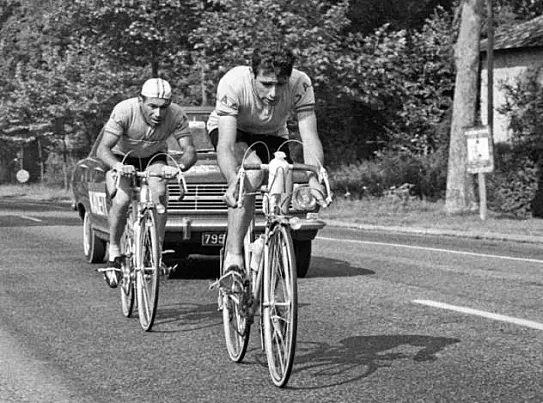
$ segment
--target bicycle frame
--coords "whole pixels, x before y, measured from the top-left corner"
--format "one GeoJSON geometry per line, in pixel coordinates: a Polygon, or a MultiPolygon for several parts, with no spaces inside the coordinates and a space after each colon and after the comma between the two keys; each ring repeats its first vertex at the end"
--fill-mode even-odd
{"type": "MultiPolygon", "coordinates": [[[[121,300],[123,314],[127,317],[131,316],[134,303],[135,293],[137,297],[140,326],[146,331],[152,330],[158,302],[159,277],[161,261],[157,217],[157,213],[162,213],[166,208],[155,201],[149,183],[149,177],[165,177],[160,173],[155,173],[147,170],[143,172],[135,172],[130,178],[131,198],[125,233],[129,239],[125,240],[125,247],[123,251],[126,257],[121,284],[121,300]]],[[[177,176],[177,181],[182,182],[186,191],[186,184],[179,168],[177,176]]],[[[120,179],[120,175],[117,179],[117,187],[120,179]]]]}
{"type": "MultiPolygon", "coordinates": [[[[244,201],[245,170],[262,170],[267,174],[267,183],[259,189],[263,194],[263,208],[265,223],[262,245],[263,251],[257,264],[248,264],[257,252],[250,250],[256,244],[254,230],[254,216],[244,238],[245,278],[244,282],[225,290],[219,289],[220,306],[223,310],[223,321],[228,351],[231,359],[239,363],[243,358],[247,348],[250,328],[258,309],[260,319],[259,328],[262,349],[266,352],[270,374],[275,386],[284,387],[289,379],[293,364],[297,329],[297,286],[296,265],[291,234],[291,228],[298,220],[289,215],[289,205],[293,190],[292,171],[310,171],[318,174],[320,179],[325,182],[327,194],[324,203],[329,204],[332,198],[325,169],[303,164],[290,164],[285,161],[283,153],[277,152],[269,164],[242,164],[238,174],[239,184],[238,207],[244,201]]],[[[224,269],[221,265],[221,275],[224,269]]]]}

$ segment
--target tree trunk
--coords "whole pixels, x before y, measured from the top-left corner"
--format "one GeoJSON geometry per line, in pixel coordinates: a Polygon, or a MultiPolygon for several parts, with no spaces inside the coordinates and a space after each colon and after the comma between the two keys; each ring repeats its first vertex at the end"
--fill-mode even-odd
{"type": "Polygon", "coordinates": [[[446,196],[445,209],[447,213],[452,214],[476,210],[477,206],[474,187],[473,176],[466,171],[467,156],[466,141],[464,133],[466,128],[474,125],[477,107],[479,78],[479,48],[482,13],[484,0],[464,0],[462,3],[460,31],[455,48],[455,60],[457,71],[456,77],[450,140],[446,196]]]}

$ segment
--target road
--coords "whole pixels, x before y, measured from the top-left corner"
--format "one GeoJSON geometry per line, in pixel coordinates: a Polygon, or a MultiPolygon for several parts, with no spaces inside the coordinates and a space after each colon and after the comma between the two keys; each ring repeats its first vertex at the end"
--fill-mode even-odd
{"type": "Polygon", "coordinates": [[[121,316],[119,291],[108,289],[94,265],[83,262],[80,221],[68,207],[47,203],[28,203],[5,199],[0,202],[0,402],[238,402],[540,402],[543,391],[543,313],[541,305],[543,249],[537,245],[456,238],[377,233],[329,227],[319,233],[308,278],[299,280],[300,319],[295,367],[287,389],[280,390],[271,385],[256,329],[252,332],[249,351],[243,364],[230,363],[226,354],[220,313],[216,309],[216,294],[207,290],[217,273],[217,259],[197,259],[180,268],[176,277],[163,280],[157,321],[153,332],[144,333],[135,318],[127,319],[121,316]]]}

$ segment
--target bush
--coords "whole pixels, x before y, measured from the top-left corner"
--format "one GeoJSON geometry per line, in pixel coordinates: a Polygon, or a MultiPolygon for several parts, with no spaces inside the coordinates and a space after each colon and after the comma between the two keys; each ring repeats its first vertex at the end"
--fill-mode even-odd
{"type": "Polygon", "coordinates": [[[499,212],[511,214],[520,217],[525,217],[532,214],[537,217],[543,216],[543,187],[538,187],[538,183],[543,183],[541,176],[541,167],[543,160],[540,156],[543,145],[541,134],[543,127],[543,101],[543,88],[539,80],[542,69],[538,68],[528,71],[525,78],[519,78],[515,83],[502,85],[506,99],[506,104],[497,110],[510,118],[510,128],[512,132],[510,144],[498,144],[495,148],[495,172],[489,176],[488,191],[488,200],[490,208],[499,212]]]}
{"type": "Polygon", "coordinates": [[[332,185],[335,193],[339,195],[346,195],[353,198],[361,198],[365,196],[380,197],[394,189],[405,188],[409,183],[410,194],[415,195],[423,199],[436,200],[442,198],[446,187],[447,159],[444,155],[445,149],[426,156],[417,156],[407,152],[394,152],[390,151],[379,153],[375,159],[341,166],[331,172],[332,185]]]}
{"type": "Polygon", "coordinates": [[[536,162],[529,156],[520,150],[506,144],[498,144],[495,148],[495,171],[488,178],[487,184],[488,204],[489,209],[494,211],[511,215],[521,218],[525,218],[531,215],[532,209],[532,202],[537,192],[539,170],[536,162]]]}

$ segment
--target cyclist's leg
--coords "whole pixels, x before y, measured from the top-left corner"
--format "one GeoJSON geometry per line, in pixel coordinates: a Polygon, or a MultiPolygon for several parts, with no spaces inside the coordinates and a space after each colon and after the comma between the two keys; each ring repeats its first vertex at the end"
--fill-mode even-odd
{"type": "MultiPolygon", "coordinates": [[[[228,208],[228,236],[226,242],[226,246],[225,267],[228,272],[228,267],[236,266],[243,269],[243,240],[253,216],[255,207],[255,194],[246,195],[242,207],[228,208]]],[[[246,171],[246,182],[245,189],[246,193],[253,193],[260,185],[262,181],[262,174],[256,171],[246,171]]],[[[238,163],[240,163],[248,146],[244,141],[236,144],[237,151],[236,158],[239,155],[238,163]]],[[[255,152],[253,151],[246,156],[245,162],[252,163],[260,163],[261,161],[255,152]]]]}
{"type": "MultiPolygon", "coordinates": [[[[120,277],[121,255],[120,246],[120,242],[126,223],[128,206],[130,202],[130,179],[125,177],[121,177],[117,187],[115,195],[112,199],[108,217],[109,221],[109,255],[106,269],[111,269],[104,272],[104,276],[109,286],[115,288],[120,277]]],[[[108,189],[113,189],[115,186],[116,177],[111,170],[106,173],[106,185],[108,189]]]]}
{"type": "MultiPolygon", "coordinates": [[[[159,238],[159,244],[161,249],[164,240],[167,217],[167,184],[168,180],[157,177],[149,177],[149,186],[155,203],[159,203],[165,207],[164,211],[157,210],[157,226],[159,238]]],[[[152,164],[147,168],[150,172],[157,173],[161,173],[165,163],[162,159],[155,158],[152,164]]]]}

